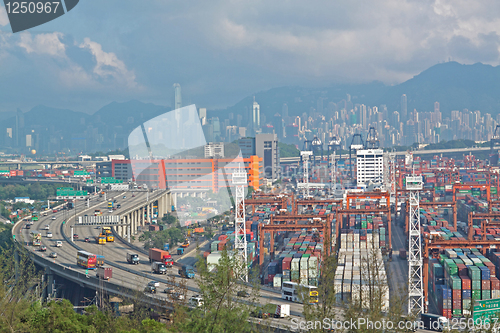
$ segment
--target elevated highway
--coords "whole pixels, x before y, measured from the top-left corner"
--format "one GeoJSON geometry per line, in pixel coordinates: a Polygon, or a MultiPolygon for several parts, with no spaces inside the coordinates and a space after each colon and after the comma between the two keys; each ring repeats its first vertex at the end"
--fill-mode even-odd
{"type": "MultiPolygon", "coordinates": [[[[129,193],[121,193],[115,197],[122,207],[111,213],[107,213],[107,201],[95,195],[91,197],[89,207],[83,202],[77,202],[73,210],[65,210],[43,216],[28,229],[23,228],[27,221],[19,221],[12,230],[18,241],[24,243],[25,247],[31,252],[36,263],[45,268],[48,274],[61,276],[86,287],[97,290],[103,287],[103,291],[110,294],[140,296],[151,300],[151,304],[166,308],[170,306],[166,294],[160,293],[153,295],[142,293],[149,280],[157,280],[161,285],[157,290],[162,291],[168,285],[179,285],[182,279],[177,273],[177,267],[173,268],[166,276],[152,274],[148,258],[146,252],[129,243],[120,237],[116,237],[115,242],[99,245],[92,240],[94,236],[99,234],[98,226],[82,226],[74,228],[79,238],[71,241],[71,227],[74,223],[74,217],[93,214],[95,209],[100,209],[108,214],[118,214],[130,217],[131,221],[138,214],[132,213],[139,208],[143,208],[146,199],[155,200],[154,196],[149,199],[144,191],[132,198],[129,193]],[[76,254],[79,249],[105,256],[105,263],[113,268],[113,278],[108,281],[100,282],[93,274],[85,275],[85,269],[76,265],[76,254]],[[42,234],[42,244],[47,247],[47,252],[40,252],[38,248],[26,244],[29,240],[29,232],[38,229],[42,234]],[[126,251],[140,253],[140,265],[133,265],[126,263],[126,251]],[[47,224],[53,235],[52,239],[47,237],[44,229],[47,224]],[[48,257],[50,252],[56,252],[58,256],[55,260],[48,257]],[[63,241],[63,247],[55,247],[56,241],[63,241]],[[85,237],[91,237],[91,243],[84,242],[85,237]],[[128,197],[123,200],[123,194],[128,197]]],[[[260,290],[259,304],[282,304],[281,294],[270,290],[260,290]]],[[[195,279],[184,279],[187,290],[187,298],[199,293],[199,289],[195,279]]],[[[187,255],[183,256],[181,262],[186,263],[194,263],[196,254],[196,244],[192,244],[186,251],[187,255]]],[[[302,304],[290,303],[291,314],[296,317],[301,316],[302,312],[302,304]]],[[[174,255],[174,259],[178,260],[179,256],[174,255]]],[[[161,193],[156,194],[161,198],[161,193]]],[[[280,324],[279,319],[275,324],[280,324]]]]}

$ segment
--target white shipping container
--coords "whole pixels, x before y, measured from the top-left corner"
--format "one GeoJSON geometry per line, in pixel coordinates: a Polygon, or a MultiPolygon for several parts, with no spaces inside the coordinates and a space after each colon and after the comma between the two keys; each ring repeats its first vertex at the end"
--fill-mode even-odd
{"type": "Polygon", "coordinates": [[[273,287],[276,287],[281,288],[282,284],[282,275],[280,274],[276,274],[273,279],[273,287]]]}

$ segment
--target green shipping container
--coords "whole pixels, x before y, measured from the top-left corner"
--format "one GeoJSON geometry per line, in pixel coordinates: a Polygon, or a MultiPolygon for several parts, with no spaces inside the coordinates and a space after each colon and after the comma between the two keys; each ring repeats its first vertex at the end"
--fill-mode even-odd
{"type": "Polygon", "coordinates": [[[482,300],[487,300],[491,299],[491,291],[489,290],[482,290],[482,300]]]}
{"type": "Polygon", "coordinates": [[[449,282],[449,286],[454,290],[456,290],[461,289],[462,285],[461,280],[458,276],[450,276],[449,282]]]}
{"type": "Polygon", "coordinates": [[[471,286],[473,290],[480,290],[481,288],[481,280],[479,279],[472,279],[471,286]]]}
{"type": "MultiPolygon", "coordinates": [[[[479,280],[480,282],[481,277],[481,273],[479,268],[475,266],[468,266],[468,273],[469,277],[473,280],[479,280]]],[[[475,289],[481,289],[479,288],[472,288],[475,289]]]]}
{"type": "Polygon", "coordinates": [[[481,300],[481,290],[472,290],[472,299],[475,300],[481,300]]]}
{"type": "Polygon", "coordinates": [[[454,316],[461,316],[462,314],[462,310],[460,309],[453,309],[452,314],[454,316]]]}

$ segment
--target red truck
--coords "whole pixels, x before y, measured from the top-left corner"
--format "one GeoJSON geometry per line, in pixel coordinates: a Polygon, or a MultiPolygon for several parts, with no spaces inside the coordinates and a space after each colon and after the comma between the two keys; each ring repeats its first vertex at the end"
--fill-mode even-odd
{"type": "Polygon", "coordinates": [[[162,262],[168,267],[172,267],[173,265],[173,261],[172,256],[168,253],[170,252],[162,250],[155,248],[150,248],[149,251],[149,259],[150,263],[153,262],[157,261],[162,262]]]}
{"type": "Polygon", "coordinates": [[[96,276],[101,279],[109,280],[112,276],[112,267],[104,266],[99,266],[101,267],[97,267],[97,271],[96,276]]]}

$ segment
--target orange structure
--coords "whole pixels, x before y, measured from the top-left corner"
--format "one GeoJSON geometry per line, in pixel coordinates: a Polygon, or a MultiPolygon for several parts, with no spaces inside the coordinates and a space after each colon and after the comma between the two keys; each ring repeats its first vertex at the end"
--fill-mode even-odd
{"type": "Polygon", "coordinates": [[[278,196],[257,196],[254,198],[245,200],[245,205],[249,205],[252,206],[252,212],[254,215],[255,211],[255,206],[258,205],[265,205],[267,204],[276,205],[281,209],[287,209],[287,203],[288,199],[285,195],[282,195],[278,196]]]}
{"type": "MultiPolygon", "coordinates": [[[[451,207],[453,211],[453,224],[456,231],[457,228],[457,206],[456,202],[421,202],[418,204],[422,207],[451,207]]],[[[405,223],[405,230],[406,234],[408,233],[409,217],[409,204],[408,202],[406,206],[405,223]]]]}
{"type": "Polygon", "coordinates": [[[488,206],[488,212],[492,213],[491,212],[491,198],[490,189],[491,191],[490,185],[469,184],[454,184],[453,187],[453,202],[457,203],[456,202],[456,192],[457,188],[458,190],[462,189],[469,190],[473,188],[485,189],[486,190],[488,206]]]}
{"type": "MultiPolygon", "coordinates": [[[[274,236],[276,232],[291,231],[298,231],[304,229],[316,229],[320,232],[323,232],[325,240],[330,238],[331,232],[332,214],[319,216],[317,215],[285,215],[271,216],[270,224],[265,225],[260,223],[258,227],[259,235],[259,263],[261,267],[264,260],[264,233],[270,233],[270,254],[274,254],[274,236]],[[298,224],[298,221],[312,219],[313,223],[303,224],[298,224]],[[275,224],[275,222],[285,222],[280,224],[275,224]]],[[[330,253],[330,246],[324,245],[328,256],[330,253]]]]}
{"type": "Polygon", "coordinates": [[[362,199],[385,199],[386,201],[386,206],[390,208],[390,195],[388,192],[374,191],[374,192],[352,193],[347,193],[346,200],[346,207],[349,208],[351,200],[362,199]]]}
{"type": "Polygon", "coordinates": [[[473,221],[475,220],[479,220],[481,221],[481,225],[482,239],[485,240],[486,236],[486,225],[493,222],[491,221],[496,218],[500,220],[500,212],[492,213],[481,213],[469,212],[468,217],[468,240],[471,241],[473,240],[473,221]]]}
{"type": "Polygon", "coordinates": [[[347,216],[351,214],[385,214],[388,220],[387,224],[388,236],[388,249],[392,249],[392,242],[391,219],[390,206],[385,208],[365,209],[341,209],[337,210],[336,222],[336,235],[339,235],[343,222],[343,215],[347,216]]]}
{"type": "Polygon", "coordinates": [[[298,206],[308,206],[317,205],[340,204],[341,207],[342,205],[342,200],[328,199],[316,199],[312,198],[308,199],[303,199],[293,200],[293,196],[292,199],[292,214],[298,215],[298,206]]]}
{"type": "Polygon", "coordinates": [[[115,169],[118,165],[120,171],[130,167],[133,176],[133,180],[142,184],[146,184],[150,188],[155,188],[166,189],[167,187],[179,189],[205,189],[210,188],[214,193],[218,193],[219,189],[232,186],[231,181],[231,174],[240,167],[244,167],[248,174],[248,186],[252,186],[255,189],[259,189],[262,172],[262,159],[257,156],[252,156],[249,158],[221,158],[217,159],[213,158],[190,158],[147,160],[112,160],[112,175],[115,176],[115,169]]]}

